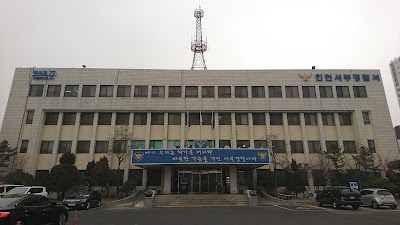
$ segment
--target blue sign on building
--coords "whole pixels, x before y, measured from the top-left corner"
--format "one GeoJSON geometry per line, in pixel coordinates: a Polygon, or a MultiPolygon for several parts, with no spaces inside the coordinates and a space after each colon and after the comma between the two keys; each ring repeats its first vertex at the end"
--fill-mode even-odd
{"type": "Polygon", "coordinates": [[[145,165],[168,164],[261,164],[265,165],[270,163],[269,149],[218,149],[212,148],[202,149],[196,148],[198,149],[136,149],[132,150],[132,156],[131,163],[134,165],[145,165]]]}
{"type": "Polygon", "coordinates": [[[36,70],[38,71],[33,71],[32,78],[36,80],[53,80],[57,74],[56,71],[50,70],[36,70]]]}
{"type": "Polygon", "coordinates": [[[323,74],[316,74],[315,77],[316,81],[331,81],[335,80],[342,81],[348,81],[353,80],[357,82],[363,81],[365,82],[369,82],[370,80],[375,81],[380,81],[380,77],[379,74],[373,74],[372,76],[368,74],[323,74]]]}

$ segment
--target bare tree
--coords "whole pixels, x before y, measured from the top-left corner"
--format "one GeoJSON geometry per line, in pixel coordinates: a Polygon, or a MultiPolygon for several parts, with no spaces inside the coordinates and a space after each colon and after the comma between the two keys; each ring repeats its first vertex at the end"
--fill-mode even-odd
{"type": "Polygon", "coordinates": [[[289,160],[288,160],[286,151],[284,152],[279,152],[277,148],[279,146],[273,146],[273,141],[274,141],[278,140],[279,136],[275,134],[265,135],[265,139],[267,142],[267,148],[269,149],[270,155],[270,161],[272,166],[275,179],[275,189],[277,186],[277,175],[276,170],[279,168],[287,168],[290,164],[289,160]]]}
{"type": "MultiPolygon", "coordinates": [[[[330,177],[329,175],[331,171],[331,163],[328,157],[327,152],[323,151],[324,150],[320,147],[318,152],[316,154],[312,154],[315,156],[310,160],[309,168],[312,170],[316,170],[325,175],[323,178],[324,179],[322,183],[325,185],[323,186],[330,185],[330,177]]],[[[319,191],[319,187],[320,185],[315,186],[317,187],[316,190],[319,191]]]]}
{"type": "Polygon", "coordinates": [[[26,155],[22,155],[24,156],[16,157],[14,165],[15,165],[15,168],[13,169],[18,170],[23,170],[24,167],[27,162],[27,158],[26,155]]]}

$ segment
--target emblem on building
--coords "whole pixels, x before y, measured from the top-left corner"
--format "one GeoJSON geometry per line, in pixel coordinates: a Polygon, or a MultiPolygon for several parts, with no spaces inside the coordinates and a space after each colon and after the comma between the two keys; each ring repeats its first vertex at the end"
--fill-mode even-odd
{"type": "Polygon", "coordinates": [[[304,73],[304,74],[299,73],[298,76],[302,78],[304,81],[308,81],[312,76],[312,72],[311,74],[304,73]]]}
{"type": "Polygon", "coordinates": [[[265,152],[258,152],[258,156],[261,160],[265,160],[267,155],[267,153],[265,152]]]}
{"type": "Polygon", "coordinates": [[[135,159],[138,161],[139,161],[143,158],[144,154],[143,152],[138,152],[134,154],[135,159]]]}

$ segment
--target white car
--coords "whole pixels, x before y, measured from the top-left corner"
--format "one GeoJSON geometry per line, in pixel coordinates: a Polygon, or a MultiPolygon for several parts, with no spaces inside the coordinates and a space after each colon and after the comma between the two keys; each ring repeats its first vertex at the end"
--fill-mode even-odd
{"type": "Polygon", "coordinates": [[[46,190],[46,187],[40,186],[25,186],[23,187],[16,187],[12,189],[8,192],[7,191],[6,195],[17,194],[26,194],[41,195],[47,197],[48,197],[48,194],[46,190]]]}
{"type": "Polygon", "coordinates": [[[7,192],[16,187],[23,187],[23,185],[7,184],[2,184],[4,185],[0,185],[0,197],[1,197],[7,193],[7,192]]]}

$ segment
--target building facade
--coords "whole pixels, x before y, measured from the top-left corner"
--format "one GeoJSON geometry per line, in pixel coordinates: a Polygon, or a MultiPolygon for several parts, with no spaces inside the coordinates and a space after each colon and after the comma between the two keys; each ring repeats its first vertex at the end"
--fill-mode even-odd
{"type": "MultiPolygon", "coordinates": [[[[198,140],[202,140],[208,148],[239,150],[268,148],[282,155],[289,163],[293,158],[299,163],[311,165],[320,151],[328,151],[335,146],[341,148],[349,159],[361,144],[377,151],[376,155],[382,158],[399,158],[398,150],[379,70],[207,70],[203,71],[185,70],[153,70],[70,68],[16,68],[0,135],[0,139],[5,139],[18,148],[18,153],[12,165],[12,169],[21,168],[40,179],[46,176],[51,168],[56,164],[63,153],[70,152],[76,154],[76,167],[83,172],[90,160],[98,161],[103,155],[108,158],[113,169],[117,167],[117,159],[113,154],[109,154],[110,138],[118,128],[125,127],[132,133],[132,149],[168,149],[193,148],[198,140]]],[[[270,169],[271,165],[228,163],[222,165],[209,162],[193,164],[173,164],[135,165],[128,159],[122,163],[121,170],[115,173],[124,180],[135,179],[141,188],[154,187],[167,194],[179,192],[179,184],[182,180],[188,184],[189,192],[218,192],[218,186],[233,194],[255,186],[257,178],[257,170],[270,169]]],[[[312,187],[312,179],[308,181],[312,187]]]]}
{"type": "Polygon", "coordinates": [[[397,97],[399,101],[399,106],[400,104],[400,57],[398,57],[390,62],[389,66],[391,71],[392,77],[395,87],[397,97]]]}

